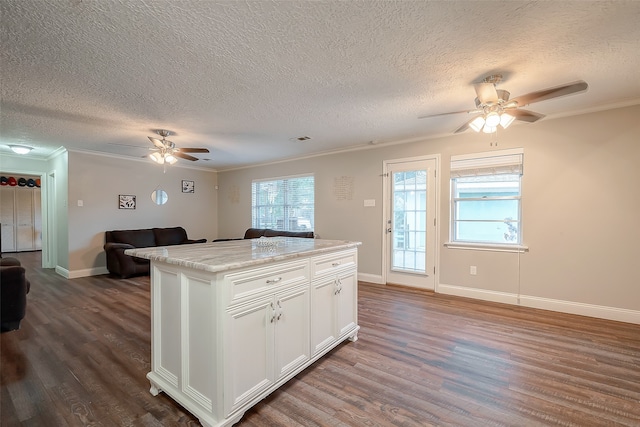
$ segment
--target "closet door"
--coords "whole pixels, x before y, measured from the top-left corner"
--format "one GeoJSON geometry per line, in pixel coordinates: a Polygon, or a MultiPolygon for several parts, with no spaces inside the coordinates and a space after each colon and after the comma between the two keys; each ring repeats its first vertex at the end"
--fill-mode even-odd
{"type": "Polygon", "coordinates": [[[26,251],[35,249],[34,240],[35,231],[34,224],[34,220],[33,191],[29,188],[16,188],[15,197],[15,212],[17,228],[16,231],[17,251],[26,251]]]}
{"type": "Polygon", "coordinates": [[[0,212],[1,234],[1,239],[2,243],[1,250],[3,252],[16,252],[16,243],[14,209],[15,203],[14,194],[15,196],[15,188],[9,187],[0,187],[0,212]]]}

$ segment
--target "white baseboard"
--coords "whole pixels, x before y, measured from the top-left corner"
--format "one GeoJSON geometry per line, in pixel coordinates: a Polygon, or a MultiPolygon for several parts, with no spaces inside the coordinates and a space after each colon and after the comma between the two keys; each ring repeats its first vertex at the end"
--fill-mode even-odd
{"type": "Polygon", "coordinates": [[[451,295],[466,297],[488,301],[517,305],[517,295],[503,292],[472,288],[443,284],[438,284],[436,288],[436,292],[451,295]]]}
{"type": "Polygon", "coordinates": [[[520,304],[524,306],[529,307],[561,312],[599,318],[636,324],[640,324],[640,311],[604,306],[568,301],[558,300],[529,296],[520,296],[520,304]]]}
{"type": "Polygon", "coordinates": [[[517,294],[486,290],[443,284],[439,284],[435,292],[446,294],[515,305],[519,305],[527,307],[599,318],[629,323],[640,324],[640,311],[568,301],[531,296],[521,295],[519,299],[517,294]]]}
{"type": "Polygon", "coordinates": [[[55,272],[60,275],[68,279],[69,277],[69,270],[67,270],[67,269],[57,265],[55,268],[55,272]]]}
{"type": "Polygon", "coordinates": [[[88,269],[76,270],[70,271],[60,266],[56,266],[55,271],[60,275],[68,279],[72,279],[77,278],[91,276],[107,274],[109,273],[106,267],[96,267],[88,269]]]}
{"type": "Polygon", "coordinates": [[[381,275],[376,275],[372,274],[362,273],[358,272],[358,280],[360,281],[377,284],[386,284],[383,280],[381,275]]]}

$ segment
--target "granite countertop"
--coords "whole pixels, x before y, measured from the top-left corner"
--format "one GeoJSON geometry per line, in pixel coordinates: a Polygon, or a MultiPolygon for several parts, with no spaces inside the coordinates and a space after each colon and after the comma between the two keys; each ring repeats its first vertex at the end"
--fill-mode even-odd
{"type": "Polygon", "coordinates": [[[126,249],[125,254],[154,261],[158,261],[204,271],[217,272],[269,263],[277,261],[288,260],[311,255],[316,255],[341,249],[353,248],[359,246],[362,242],[356,242],[336,240],[279,237],[269,237],[271,238],[248,239],[196,244],[144,248],[126,249]]]}

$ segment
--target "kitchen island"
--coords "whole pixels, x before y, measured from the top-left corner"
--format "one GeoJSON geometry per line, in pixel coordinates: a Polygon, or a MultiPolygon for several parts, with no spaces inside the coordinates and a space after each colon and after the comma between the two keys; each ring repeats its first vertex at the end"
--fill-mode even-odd
{"type": "Polygon", "coordinates": [[[238,421],[247,410],[344,340],[356,340],[359,327],[357,323],[357,242],[317,239],[274,237],[176,246],[128,249],[125,254],[151,260],[151,372],[147,373],[153,395],[163,391],[196,416],[204,426],[228,426],[238,421]]]}

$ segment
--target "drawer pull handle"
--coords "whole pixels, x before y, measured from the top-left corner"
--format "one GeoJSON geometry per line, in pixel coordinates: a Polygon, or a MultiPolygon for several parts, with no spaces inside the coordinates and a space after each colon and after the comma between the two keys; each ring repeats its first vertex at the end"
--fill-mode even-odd
{"type": "Polygon", "coordinates": [[[340,262],[335,262],[331,264],[333,265],[331,266],[336,267],[340,265],[340,262]]]}
{"type": "Polygon", "coordinates": [[[282,279],[282,277],[278,277],[277,279],[267,279],[266,282],[268,284],[276,283],[281,281],[282,279]]]}

